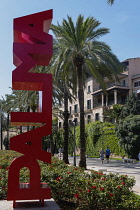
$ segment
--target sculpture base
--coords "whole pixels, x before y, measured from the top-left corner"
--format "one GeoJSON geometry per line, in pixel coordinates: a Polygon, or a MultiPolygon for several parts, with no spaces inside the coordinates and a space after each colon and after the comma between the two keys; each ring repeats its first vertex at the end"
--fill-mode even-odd
{"type": "Polygon", "coordinates": [[[19,188],[14,190],[13,193],[12,193],[8,191],[8,193],[7,200],[10,201],[8,200],[13,200],[13,208],[17,207],[16,206],[16,201],[19,200],[39,200],[41,202],[41,206],[44,206],[44,199],[50,199],[51,197],[51,188],[45,183],[41,183],[41,188],[37,190],[36,189],[32,189],[30,188],[30,184],[28,183],[20,183],[20,184],[19,188]]]}

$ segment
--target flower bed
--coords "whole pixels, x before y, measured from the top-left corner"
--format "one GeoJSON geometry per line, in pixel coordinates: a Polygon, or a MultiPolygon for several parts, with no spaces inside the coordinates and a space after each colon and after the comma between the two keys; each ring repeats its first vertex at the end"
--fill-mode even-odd
{"type": "MultiPolygon", "coordinates": [[[[130,209],[136,210],[140,209],[140,199],[133,193],[132,188],[135,183],[134,177],[131,178],[125,175],[112,174],[106,175],[93,170],[90,173],[84,172],[84,170],[78,167],[70,166],[63,163],[63,161],[53,158],[52,164],[46,164],[39,161],[41,168],[41,182],[46,183],[51,187],[52,191],[52,196],[61,208],[61,209],[65,209],[69,207],[71,209],[105,209],[112,210],[116,209],[121,210],[132,210],[130,209]]],[[[0,152],[2,159],[1,158],[0,175],[0,199],[6,198],[7,188],[7,182],[8,168],[11,162],[16,155],[17,157],[17,153],[10,151],[2,151],[0,152]]],[[[29,182],[29,170],[22,168],[20,175],[20,180],[24,183],[29,182]]]]}

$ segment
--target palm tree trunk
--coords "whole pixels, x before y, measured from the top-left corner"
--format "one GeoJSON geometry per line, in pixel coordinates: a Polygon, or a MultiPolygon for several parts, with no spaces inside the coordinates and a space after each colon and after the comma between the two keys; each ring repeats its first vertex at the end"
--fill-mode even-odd
{"type": "Polygon", "coordinates": [[[54,155],[54,149],[53,138],[53,134],[50,134],[49,138],[50,136],[50,151],[53,157],[54,155]]]}
{"type": "Polygon", "coordinates": [[[68,123],[69,115],[70,115],[68,111],[68,93],[66,85],[64,88],[64,113],[63,111],[64,119],[64,139],[63,154],[63,161],[67,164],[69,164],[68,155],[68,140],[69,136],[68,129],[68,123]]]}
{"type": "Polygon", "coordinates": [[[82,65],[78,65],[77,67],[78,83],[78,96],[80,111],[80,159],[79,166],[85,168],[86,168],[86,144],[85,131],[85,127],[84,110],[84,94],[83,85],[84,87],[83,80],[83,76],[82,65]]]}
{"type": "Polygon", "coordinates": [[[0,119],[1,127],[0,125],[1,131],[0,130],[1,135],[1,150],[3,150],[3,126],[2,119],[3,121],[2,115],[1,113],[1,121],[0,119]]]}
{"type": "Polygon", "coordinates": [[[9,119],[10,115],[11,114],[7,113],[7,143],[8,141],[7,146],[8,151],[10,148],[9,149],[10,145],[9,132],[9,119]]]}

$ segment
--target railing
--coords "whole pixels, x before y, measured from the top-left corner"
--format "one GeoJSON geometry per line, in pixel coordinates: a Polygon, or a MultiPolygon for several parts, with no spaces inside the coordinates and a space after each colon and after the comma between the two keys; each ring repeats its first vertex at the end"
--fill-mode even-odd
{"type": "MultiPolygon", "coordinates": [[[[110,88],[115,86],[120,87],[128,87],[128,84],[122,85],[124,84],[120,84],[119,82],[115,82],[107,84],[107,88],[110,88]]],[[[94,88],[93,87],[93,92],[100,90],[101,90],[103,89],[99,86],[94,88]]]]}
{"type": "Polygon", "coordinates": [[[77,114],[81,111],[78,109],[74,109],[76,110],[71,110],[71,111],[70,115],[77,114]]]}
{"type": "Polygon", "coordinates": [[[102,103],[94,103],[93,106],[93,108],[101,107],[102,105],[102,103]]]}
{"type": "Polygon", "coordinates": [[[84,110],[91,110],[92,109],[91,105],[90,106],[86,106],[85,105],[84,110]]]}

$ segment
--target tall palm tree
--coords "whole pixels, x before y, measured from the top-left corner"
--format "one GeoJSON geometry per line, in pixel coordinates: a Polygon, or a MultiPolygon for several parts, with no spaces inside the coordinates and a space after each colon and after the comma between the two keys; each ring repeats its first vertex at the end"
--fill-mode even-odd
{"type": "Polygon", "coordinates": [[[57,104],[57,106],[59,102],[59,106],[64,100],[64,111],[62,114],[62,116],[64,120],[64,124],[63,129],[64,127],[64,131],[63,154],[63,161],[67,164],[69,164],[68,155],[68,150],[69,132],[69,126],[68,122],[69,116],[70,115],[68,109],[68,100],[71,101],[74,99],[73,94],[75,95],[77,84],[73,81],[73,75],[71,69],[66,71],[59,66],[59,61],[56,59],[58,58],[57,55],[58,55],[60,50],[60,46],[58,42],[54,38],[54,45],[53,43],[54,53],[50,63],[48,67],[39,67],[36,72],[51,73],[53,74],[53,105],[57,104]],[[71,94],[70,89],[72,89],[73,90],[71,94]],[[68,75],[69,73],[69,77],[68,75]]]}
{"type": "Polygon", "coordinates": [[[93,18],[94,17],[89,17],[84,20],[84,17],[80,14],[77,20],[75,25],[73,21],[72,22],[72,18],[68,16],[68,20],[64,19],[63,20],[62,24],[52,25],[51,28],[56,38],[61,46],[60,50],[57,56],[57,62],[59,63],[58,67],[65,70],[74,68],[78,84],[78,96],[80,111],[80,159],[79,166],[86,168],[86,146],[85,131],[84,108],[84,90],[83,92],[84,84],[84,78],[87,74],[92,75],[95,77],[104,90],[105,86],[104,77],[106,76],[111,80],[113,75],[117,76],[121,69],[119,60],[117,58],[111,51],[110,47],[106,44],[98,41],[100,37],[108,33],[109,33],[109,29],[105,28],[97,28],[100,26],[100,22],[93,18]]]}

